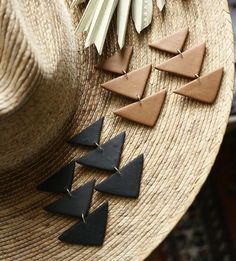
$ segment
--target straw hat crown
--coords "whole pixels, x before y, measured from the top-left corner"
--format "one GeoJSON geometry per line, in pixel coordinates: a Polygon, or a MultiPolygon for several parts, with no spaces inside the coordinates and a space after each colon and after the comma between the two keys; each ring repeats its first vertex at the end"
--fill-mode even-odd
{"type": "Polygon", "coordinates": [[[72,116],[75,111],[76,99],[76,89],[77,57],[76,44],[70,17],[63,0],[56,1],[16,0],[0,0],[1,29],[0,50],[1,54],[0,67],[1,78],[0,83],[0,151],[5,153],[0,153],[0,160],[1,164],[0,171],[6,172],[28,161],[41,152],[64,128],[65,124],[72,116]]]}

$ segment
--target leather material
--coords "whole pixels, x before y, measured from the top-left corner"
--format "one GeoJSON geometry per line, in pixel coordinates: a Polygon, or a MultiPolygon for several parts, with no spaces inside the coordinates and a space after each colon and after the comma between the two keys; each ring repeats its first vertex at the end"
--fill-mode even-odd
{"type": "Polygon", "coordinates": [[[175,33],[160,40],[156,42],[150,43],[149,46],[157,49],[175,54],[179,54],[178,50],[181,51],[182,51],[188,35],[189,31],[188,27],[183,29],[175,33]]]}
{"type": "Polygon", "coordinates": [[[143,99],[139,102],[136,102],[115,111],[114,114],[129,120],[146,125],[152,127],[156,124],[166,97],[166,91],[162,91],[150,96],[143,99]]]}
{"type": "Polygon", "coordinates": [[[187,77],[192,79],[196,78],[196,74],[199,75],[202,65],[204,57],[206,46],[205,42],[204,44],[199,45],[180,54],[161,64],[156,66],[156,69],[163,71],[169,72],[174,74],[187,77]]]}
{"type": "Polygon", "coordinates": [[[85,166],[99,169],[104,170],[115,172],[114,166],[115,167],[119,167],[121,156],[122,151],[125,138],[125,132],[122,132],[122,133],[113,138],[107,142],[101,145],[101,148],[98,148],[92,151],[78,159],[77,162],[78,163],[85,166]]]}
{"type": "Polygon", "coordinates": [[[139,196],[141,179],[143,168],[144,155],[140,155],[121,169],[119,174],[118,172],[117,172],[96,186],[95,189],[100,192],[106,193],[114,195],[134,198],[138,198],[139,196]]]}
{"type": "Polygon", "coordinates": [[[96,68],[111,72],[118,74],[124,74],[124,71],[128,71],[129,64],[133,51],[133,47],[126,47],[119,51],[115,53],[115,54],[99,64],[95,66],[96,68]]]}
{"type": "Polygon", "coordinates": [[[81,145],[93,147],[96,147],[96,143],[99,144],[102,130],[103,123],[104,121],[104,117],[103,117],[85,129],[83,130],[78,134],[73,137],[69,142],[70,144],[75,145],[81,145]]]}
{"type": "Polygon", "coordinates": [[[86,223],[80,222],[74,225],[63,233],[59,238],[60,241],[73,244],[76,244],[88,246],[100,246],[103,244],[105,236],[107,223],[108,213],[108,202],[106,202],[99,207],[93,212],[86,217],[85,220],[86,223]]]}
{"type": "Polygon", "coordinates": [[[95,180],[89,182],[75,190],[71,192],[71,194],[59,199],[43,208],[45,210],[52,213],[71,216],[73,217],[77,217],[81,218],[83,214],[85,216],[86,216],[89,210],[92,198],[94,186],[95,184],[95,180]]]}
{"type": "Polygon", "coordinates": [[[101,86],[105,89],[116,93],[138,101],[139,97],[142,98],[147,82],[151,72],[152,66],[151,64],[150,64],[131,72],[127,73],[128,74],[114,79],[105,83],[101,84],[101,86]]]}
{"type": "Polygon", "coordinates": [[[187,84],[182,87],[174,92],[174,93],[191,98],[195,100],[210,104],[214,103],[215,100],[219,91],[224,71],[224,70],[225,69],[222,68],[218,69],[187,84]]]}
{"type": "Polygon", "coordinates": [[[59,171],[57,173],[50,177],[39,185],[37,187],[38,190],[47,192],[60,193],[66,193],[68,188],[68,190],[71,190],[72,185],[74,176],[75,165],[75,161],[72,161],[71,163],[64,167],[59,171]]]}

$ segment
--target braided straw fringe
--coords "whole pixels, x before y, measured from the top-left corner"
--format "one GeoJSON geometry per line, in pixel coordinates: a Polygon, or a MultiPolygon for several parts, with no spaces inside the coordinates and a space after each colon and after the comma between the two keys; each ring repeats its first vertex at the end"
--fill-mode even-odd
{"type": "MultiPolygon", "coordinates": [[[[173,56],[149,48],[148,43],[189,25],[190,35],[185,48],[189,48],[204,41],[207,43],[207,51],[203,66],[202,75],[223,65],[226,70],[219,95],[216,102],[212,107],[172,94],[172,91],[185,84],[188,80],[153,70],[144,96],[153,94],[166,88],[168,93],[164,108],[156,126],[152,129],[123,120],[113,115],[114,110],[130,103],[128,99],[114,95],[99,88],[99,84],[113,78],[110,74],[94,70],[94,65],[101,60],[94,48],[83,49],[84,37],[78,36],[79,44],[79,78],[82,92],[78,101],[78,111],[74,119],[68,122],[72,132],[62,133],[52,141],[45,151],[31,163],[12,171],[2,174],[0,183],[1,199],[0,219],[1,225],[0,248],[0,259],[8,261],[13,260],[44,260],[135,261],[144,260],[165,238],[189,207],[206,179],[214,162],[224,135],[229,116],[233,92],[234,70],[234,47],[231,20],[226,0],[198,0],[180,1],[167,1],[165,10],[162,14],[155,8],[152,26],[140,36],[135,32],[133,25],[129,25],[126,44],[134,46],[134,52],[129,71],[133,70],[151,62],[157,65],[173,56]],[[108,226],[104,246],[99,248],[76,246],[64,244],[58,241],[57,237],[70,226],[75,223],[74,219],[47,214],[41,208],[54,199],[52,195],[36,192],[35,186],[40,182],[74,158],[82,155],[86,151],[80,148],[74,150],[65,142],[71,134],[89,125],[102,116],[106,116],[102,136],[102,143],[124,130],[128,131],[122,159],[122,166],[141,153],[145,153],[145,166],[142,181],[140,198],[135,200],[106,196],[95,191],[91,211],[107,199],[110,201],[108,226]]],[[[98,183],[108,176],[103,171],[90,170],[77,166],[73,189],[95,177],[98,183]]],[[[114,23],[110,30],[105,58],[118,49],[116,38],[116,27],[114,23]]],[[[74,9],[74,22],[78,21],[77,16],[81,15],[80,9],[74,9]]]]}

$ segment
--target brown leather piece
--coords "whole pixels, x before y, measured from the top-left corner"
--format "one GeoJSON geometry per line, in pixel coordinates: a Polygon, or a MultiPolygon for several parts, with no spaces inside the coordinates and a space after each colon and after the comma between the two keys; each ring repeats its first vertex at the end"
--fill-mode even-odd
{"type": "Polygon", "coordinates": [[[188,77],[194,79],[196,74],[198,75],[200,73],[206,48],[206,44],[204,43],[203,43],[180,54],[161,64],[156,66],[156,69],[163,71],[169,72],[178,75],[188,77]]]}
{"type": "Polygon", "coordinates": [[[198,101],[211,104],[215,101],[220,88],[221,83],[224,71],[223,67],[218,69],[191,82],[182,87],[174,92],[174,93],[191,98],[198,101]]]}
{"type": "Polygon", "coordinates": [[[118,74],[123,74],[125,70],[127,72],[129,64],[133,51],[133,47],[127,47],[117,52],[113,55],[104,61],[94,67],[111,72],[118,74]]]}
{"type": "Polygon", "coordinates": [[[127,106],[122,108],[115,111],[114,114],[132,121],[146,125],[152,127],[156,124],[157,121],[164,103],[166,95],[166,91],[160,91],[160,92],[145,98],[138,102],[136,102],[127,106]]]}
{"type": "Polygon", "coordinates": [[[101,84],[102,87],[108,90],[116,93],[130,98],[135,100],[139,100],[139,98],[142,98],[147,82],[148,79],[151,72],[152,66],[153,65],[149,64],[141,68],[114,79],[105,83],[101,84]]]}
{"type": "Polygon", "coordinates": [[[160,40],[156,42],[152,43],[149,44],[150,47],[156,48],[163,51],[169,52],[174,54],[178,54],[179,53],[178,50],[181,51],[182,51],[188,35],[189,31],[188,27],[183,29],[175,33],[160,40]]]}

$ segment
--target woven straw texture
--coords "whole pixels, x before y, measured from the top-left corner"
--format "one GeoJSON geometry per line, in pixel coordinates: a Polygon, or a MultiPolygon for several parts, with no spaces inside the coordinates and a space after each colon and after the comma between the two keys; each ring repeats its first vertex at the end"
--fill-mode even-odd
{"type": "MultiPolygon", "coordinates": [[[[61,125],[54,119],[52,124],[49,116],[46,123],[55,128],[53,133],[45,127],[45,135],[38,135],[41,148],[31,140],[33,156],[29,148],[26,156],[32,159],[25,164],[16,164],[14,168],[10,169],[13,160],[24,156],[4,158],[0,183],[1,198],[0,219],[1,224],[0,243],[0,259],[8,261],[13,260],[63,260],[102,261],[106,260],[119,261],[137,261],[145,259],[169,233],[191,204],[208,175],[218,152],[226,127],[231,106],[234,72],[233,34],[230,16],[226,0],[177,0],[167,2],[166,11],[162,14],[155,9],[153,24],[139,36],[135,32],[132,24],[128,28],[127,43],[135,48],[129,71],[150,63],[157,64],[173,56],[149,48],[147,43],[187,26],[191,29],[185,50],[206,40],[207,51],[203,66],[202,75],[223,65],[226,70],[219,95],[214,106],[204,105],[173,94],[171,92],[186,83],[185,79],[153,70],[145,92],[145,96],[155,93],[160,90],[166,89],[168,93],[164,108],[156,126],[152,129],[123,120],[113,115],[114,110],[130,103],[128,99],[106,92],[100,88],[99,84],[113,78],[110,74],[95,70],[94,65],[101,59],[93,48],[82,49],[84,38],[79,36],[78,48],[79,52],[78,64],[79,79],[77,83],[80,91],[77,96],[66,96],[67,91],[62,88],[60,91],[54,86],[49,97],[60,96],[71,98],[71,108],[76,97],[78,107],[75,117],[69,121],[73,108],[66,113],[59,113],[56,119],[65,125],[55,136],[55,132],[61,125]],[[108,226],[104,245],[100,248],[74,246],[58,242],[57,237],[76,221],[72,219],[49,214],[42,210],[43,206],[54,200],[57,196],[37,192],[35,186],[72,159],[81,155],[87,151],[80,148],[72,149],[66,142],[70,136],[101,117],[106,115],[102,136],[102,143],[125,129],[127,136],[122,157],[122,166],[141,153],[145,154],[145,166],[142,181],[140,199],[132,200],[108,196],[95,192],[92,204],[91,211],[108,199],[110,204],[108,226]],[[51,135],[46,139],[51,141],[47,146],[44,138],[48,130],[51,135]]],[[[73,74],[73,57],[67,55],[71,46],[73,47],[73,38],[69,39],[70,23],[67,12],[62,8],[62,1],[24,1],[22,3],[38,3],[38,7],[45,3],[46,7],[41,14],[39,9],[28,13],[43,16],[47,14],[51,24],[55,24],[55,39],[61,39],[63,54],[61,61],[65,79],[68,72],[73,74]],[[58,21],[54,13],[62,14],[63,19],[58,21]],[[63,26],[65,20],[68,24],[68,31],[63,26]]],[[[92,170],[77,166],[73,189],[95,177],[98,183],[110,174],[100,171],[92,170]]],[[[117,50],[115,25],[113,25],[109,33],[109,44],[103,57],[108,56],[117,50]]],[[[16,113],[31,113],[27,105],[32,100],[32,96],[16,113]]],[[[46,24],[39,25],[35,17],[30,19],[38,26],[36,33],[44,33],[46,24]]],[[[55,104],[63,103],[65,108],[69,108],[67,100],[57,98],[55,104]]],[[[81,13],[74,9],[74,23],[81,13]]],[[[45,46],[51,47],[55,44],[51,38],[51,42],[45,42],[45,46]]],[[[58,109],[47,102],[44,108],[58,109]]],[[[17,3],[18,1],[1,1],[1,6],[8,2],[17,3]]],[[[67,86],[74,86],[67,77],[67,86]]],[[[4,151],[1,139],[1,158],[4,151]]],[[[29,130],[33,131],[33,127],[25,125],[29,130]]],[[[56,76],[62,69],[58,66],[56,76]]],[[[52,81],[50,87],[59,81],[52,81]]],[[[6,111],[6,106],[0,108],[6,111]]],[[[50,110],[44,115],[50,115],[50,110]]],[[[40,56],[41,52],[34,51],[40,56]]]]}
{"type": "Polygon", "coordinates": [[[12,0],[0,0],[1,34],[0,50],[1,54],[0,67],[1,72],[0,101],[0,161],[1,163],[0,172],[6,172],[19,166],[33,158],[53,140],[64,127],[66,122],[70,122],[76,109],[77,101],[76,97],[77,87],[76,83],[77,67],[76,63],[77,59],[77,46],[74,39],[73,30],[64,2],[60,1],[56,4],[49,1],[36,1],[26,0],[22,1],[12,0]]]}

